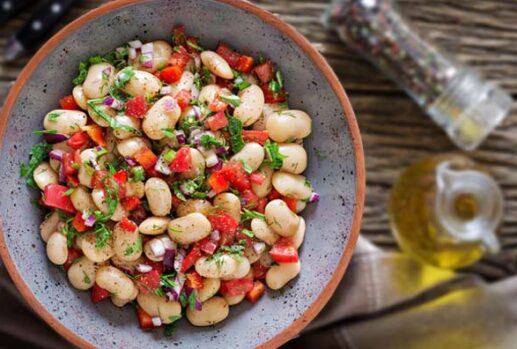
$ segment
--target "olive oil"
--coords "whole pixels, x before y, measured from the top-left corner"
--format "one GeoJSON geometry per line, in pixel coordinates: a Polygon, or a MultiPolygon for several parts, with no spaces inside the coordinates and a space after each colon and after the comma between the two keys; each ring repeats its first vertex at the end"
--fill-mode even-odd
{"type": "Polygon", "coordinates": [[[501,221],[503,204],[501,191],[495,182],[468,158],[457,155],[442,155],[425,159],[411,166],[402,173],[392,190],[389,207],[391,227],[401,249],[425,262],[439,267],[452,269],[466,267],[476,262],[488,251],[495,252],[500,248],[494,232],[501,221]]]}

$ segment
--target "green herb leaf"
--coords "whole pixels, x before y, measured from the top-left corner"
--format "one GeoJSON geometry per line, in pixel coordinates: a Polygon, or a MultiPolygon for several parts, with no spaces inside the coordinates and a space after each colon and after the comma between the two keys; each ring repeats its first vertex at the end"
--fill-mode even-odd
{"type": "Polygon", "coordinates": [[[258,212],[249,210],[244,208],[242,213],[241,214],[241,223],[246,222],[244,221],[250,220],[256,218],[260,219],[265,221],[265,215],[258,212]]]}
{"type": "Polygon", "coordinates": [[[175,139],[176,137],[174,130],[175,129],[169,128],[162,128],[161,130],[167,138],[175,139]]]}
{"type": "Polygon", "coordinates": [[[186,201],[187,200],[180,188],[180,184],[179,182],[175,182],[173,185],[173,190],[176,197],[182,201],[186,201]]]}
{"type": "Polygon", "coordinates": [[[131,181],[134,182],[141,182],[145,180],[145,169],[141,166],[136,166],[131,169],[131,181]]]}
{"type": "Polygon", "coordinates": [[[131,244],[133,245],[128,246],[124,252],[124,256],[129,256],[131,255],[142,251],[142,239],[141,235],[140,235],[135,243],[131,244]]]}
{"type": "Polygon", "coordinates": [[[270,167],[274,169],[280,169],[283,164],[283,160],[287,157],[279,152],[279,148],[278,144],[269,140],[265,143],[264,147],[265,153],[266,151],[267,158],[266,160],[270,167]]]}
{"type": "Polygon", "coordinates": [[[61,115],[63,113],[57,112],[53,112],[48,115],[48,120],[52,122],[56,122],[61,115]]]}
{"type": "Polygon", "coordinates": [[[38,188],[33,178],[33,173],[37,166],[45,159],[52,148],[52,145],[45,142],[41,142],[43,143],[38,143],[32,146],[30,153],[30,159],[28,165],[22,164],[20,168],[20,173],[21,177],[25,177],[28,185],[38,190],[38,188]]]}
{"type": "Polygon", "coordinates": [[[201,52],[205,50],[200,46],[193,42],[189,40],[186,41],[187,46],[188,46],[196,50],[201,52]]]}
{"type": "Polygon", "coordinates": [[[234,106],[234,107],[238,107],[241,105],[241,101],[240,98],[236,95],[224,96],[226,95],[220,95],[219,98],[223,101],[234,106]]]}
{"type": "Polygon", "coordinates": [[[70,188],[62,194],[64,195],[62,196],[69,196],[74,192],[75,188],[70,188]]]}
{"type": "Polygon", "coordinates": [[[243,160],[240,160],[240,162],[241,162],[246,173],[251,174],[253,172],[253,168],[243,160]]]}
{"type": "Polygon", "coordinates": [[[41,130],[33,131],[33,134],[37,135],[50,134],[57,134],[57,130],[53,129],[49,129],[51,130],[41,130]]]}
{"type": "Polygon", "coordinates": [[[90,108],[102,119],[109,124],[110,127],[114,129],[121,129],[129,132],[137,136],[141,136],[143,134],[137,129],[127,125],[121,124],[114,118],[98,108],[97,109],[97,105],[104,103],[105,98],[99,98],[101,99],[96,99],[88,101],[87,103],[90,108]]]}
{"type": "Polygon", "coordinates": [[[72,82],[74,85],[78,85],[82,84],[85,80],[88,72],[88,66],[86,63],[82,62],[80,62],[78,67],[79,73],[72,81],[72,82]]]}
{"type": "Polygon", "coordinates": [[[229,116],[228,119],[228,130],[230,134],[230,140],[233,152],[238,153],[245,145],[242,135],[243,126],[241,121],[233,117],[229,116]]]}
{"type": "Polygon", "coordinates": [[[121,89],[125,87],[125,86],[129,81],[135,74],[135,70],[132,66],[128,66],[120,71],[117,75],[117,79],[116,79],[114,84],[117,89],[121,89]]]}
{"type": "Polygon", "coordinates": [[[83,271],[84,276],[83,281],[83,283],[88,285],[91,284],[91,280],[89,276],[88,276],[84,270],[83,271]]]}
{"type": "Polygon", "coordinates": [[[107,244],[107,243],[111,236],[111,232],[109,230],[105,225],[101,223],[102,224],[98,224],[98,228],[95,230],[96,238],[96,243],[95,245],[97,249],[99,249],[104,248],[107,244]]]}
{"type": "Polygon", "coordinates": [[[170,273],[172,274],[162,274],[160,277],[160,286],[168,288],[175,288],[176,286],[176,284],[174,280],[175,278],[175,273],[170,273]]]}
{"type": "Polygon", "coordinates": [[[242,233],[247,236],[251,238],[255,237],[254,236],[254,233],[250,230],[246,229],[242,229],[242,233]]]}
{"type": "Polygon", "coordinates": [[[213,147],[214,146],[222,146],[223,144],[223,142],[212,135],[208,134],[203,134],[200,139],[200,143],[205,149],[209,149],[213,147]]]}

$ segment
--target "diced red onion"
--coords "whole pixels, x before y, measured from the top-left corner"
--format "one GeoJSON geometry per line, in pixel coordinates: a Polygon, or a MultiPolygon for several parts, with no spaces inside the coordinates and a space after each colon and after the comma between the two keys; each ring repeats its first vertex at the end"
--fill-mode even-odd
{"type": "Polygon", "coordinates": [[[111,106],[111,105],[114,101],[115,99],[113,97],[109,96],[105,98],[104,103],[105,105],[110,106],[111,106]]]}
{"type": "Polygon", "coordinates": [[[128,55],[129,59],[133,60],[136,59],[138,54],[137,55],[137,50],[135,48],[131,47],[130,47],[128,51],[128,55]]]}
{"type": "Polygon", "coordinates": [[[201,302],[197,297],[196,295],[195,308],[197,311],[201,311],[202,309],[202,304],[201,302]]]}
{"type": "Polygon", "coordinates": [[[217,194],[214,190],[210,190],[207,195],[209,199],[210,198],[214,198],[217,194]]]}
{"type": "Polygon", "coordinates": [[[186,144],[186,136],[184,132],[180,130],[176,130],[178,131],[175,131],[176,137],[177,140],[180,145],[185,144],[186,144]]]}
{"type": "Polygon", "coordinates": [[[64,170],[64,166],[62,163],[61,166],[59,168],[59,182],[63,184],[66,184],[66,175],[64,170]]]}
{"type": "Polygon", "coordinates": [[[175,257],[174,264],[174,268],[179,274],[179,270],[180,270],[183,263],[183,261],[186,255],[186,250],[184,249],[178,249],[175,257]]]}
{"type": "Polygon", "coordinates": [[[215,165],[207,168],[206,170],[208,173],[212,173],[221,170],[223,167],[223,162],[224,161],[220,160],[215,165]]]}
{"type": "Polygon", "coordinates": [[[319,194],[315,192],[313,192],[310,197],[309,200],[310,203],[314,203],[318,202],[320,198],[320,194],[319,194]]]}
{"type": "Polygon", "coordinates": [[[193,105],[192,109],[197,119],[200,120],[204,117],[203,116],[201,112],[201,110],[198,105],[194,106],[193,105]]]}
{"type": "Polygon", "coordinates": [[[61,161],[64,153],[62,150],[54,149],[49,152],[49,157],[54,160],[61,161]]]}
{"type": "Polygon", "coordinates": [[[132,48],[136,49],[141,48],[143,44],[142,43],[140,40],[136,40],[128,42],[128,45],[132,48]]]}
{"type": "Polygon", "coordinates": [[[205,156],[205,158],[206,166],[210,168],[216,166],[219,162],[220,161],[215,152],[216,151],[210,150],[207,152],[207,156],[205,156]]]}
{"type": "Polygon", "coordinates": [[[226,155],[228,154],[228,150],[223,146],[220,146],[215,149],[216,153],[216,154],[221,155],[226,155]]]}
{"type": "Polygon", "coordinates": [[[154,327],[160,327],[162,324],[161,318],[157,316],[153,317],[152,318],[152,323],[154,327]]]}
{"type": "Polygon", "coordinates": [[[256,254],[259,255],[261,254],[265,251],[266,247],[265,243],[263,242],[254,242],[253,244],[253,248],[256,254]]]}
{"type": "Polygon", "coordinates": [[[210,240],[215,241],[213,242],[218,242],[220,239],[220,232],[217,230],[215,230],[211,232],[210,236],[210,240]]]}
{"type": "Polygon", "coordinates": [[[121,101],[109,96],[105,98],[104,104],[114,109],[120,110],[123,109],[124,105],[125,104],[121,101]]]}
{"type": "Polygon", "coordinates": [[[175,249],[166,249],[165,252],[163,262],[164,271],[166,272],[170,272],[174,270],[174,259],[176,251],[175,249]]]}
{"type": "Polygon", "coordinates": [[[142,53],[142,67],[148,68],[152,68],[153,66],[153,53],[151,52],[147,52],[149,53],[142,53]]]}
{"type": "Polygon", "coordinates": [[[160,93],[162,95],[168,95],[172,93],[173,91],[172,87],[170,86],[165,86],[161,88],[160,93]]]}
{"type": "Polygon", "coordinates": [[[155,169],[156,171],[165,175],[171,175],[172,173],[168,165],[164,159],[161,155],[158,159],[158,160],[155,165],[155,169]]]}
{"type": "Polygon", "coordinates": [[[85,224],[84,222],[85,226],[89,227],[93,227],[95,224],[96,220],[95,215],[91,214],[85,220],[84,218],[85,224]]]}
{"type": "Polygon", "coordinates": [[[95,149],[95,151],[99,152],[103,150],[103,147],[99,146],[96,146],[95,149]]]}
{"type": "Polygon", "coordinates": [[[150,248],[156,258],[163,257],[165,253],[165,247],[163,243],[164,242],[159,239],[154,239],[149,242],[149,243],[150,248]]]}
{"type": "Polygon", "coordinates": [[[172,111],[178,107],[178,105],[175,99],[166,99],[163,106],[165,111],[168,112],[172,111]]]}
{"type": "Polygon", "coordinates": [[[138,264],[136,267],[137,271],[141,273],[147,273],[151,271],[152,271],[153,268],[150,266],[146,264],[138,264]]]}
{"type": "Polygon", "coordinates": [[[180,295],[182,291],[186,278],[184,274],[178,272],[174,281],[175,283],[175,287],[171,289],[169,289],[167,293],[166,293],[169,300],[178,301],[180,295]]]}
{"type": "Polygon", "coordinates": [[[179,294],[175,291],[176,290],[171,288],[166,292],[166,296],[169,301],[178,301],[179,299],[179,294]]]}
{"type": "Polygon", "coordinates": [[[124,159],[128,164],[128,165],[132,167],[137,166],[137,162],[133,159],[130,157],[125,157],[124,159]]]}
{"type": "Polygon", "coordinates": [[[65,141],[69,138],[66,135],[57,133],[45,133],[44,135],[43,133],[43,138],[46,142],[51,143],[58,143],[64,141],[65,141]]]}

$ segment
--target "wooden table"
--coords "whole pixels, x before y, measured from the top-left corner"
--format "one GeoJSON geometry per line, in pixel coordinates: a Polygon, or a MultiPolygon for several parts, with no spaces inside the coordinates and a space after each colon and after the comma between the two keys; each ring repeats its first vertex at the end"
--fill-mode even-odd
{"type": "MultiPolygon", "coordinates": [[[[334,34],[325,30],[320,23],[319,18],[329,1],[321,0],[259,0],[254,2],[266,9],[277,14],[304,34],[327,59],[340,78],[353,104],[362,133],[366,158],[367,178],[366,203],[362,231],[370,240],[387,249],[397,248],[395,242],[389,231],[386,209],[390,187],[400,171],[417,159],[430,154],[456,150],[444,133],[430,121],[410,99],[393,84],[385,79],[370,65],[344,46],[334,34]]],[[[472,0],[468,1],[452,0],[399,0],[401,10],[414,21],[415,25],[460,60],[478,68],[490,79],[497,80],[513,94],[517,95],[517,2],[513,0],[472,0]]],[[[514,111],[502,126],[471,156],[476,160],[490,167],[504,191],[506,202],[504,222],[501,232],[503,252],[497,256],[487,258],[472,269],[491,279],[499,279],[517,272],[517,155],[517,112],[514,111]]],[[[7,65],[0,60],[0,104],[10,84],[27,62],[27,57],[15,63],[7,65]]],[[[27,19],[30,14],[26,13],[0,27],[0,47],[5,45],[7,37],[27,19]]],[[[64,23],[107,1],[97,0],[82,0],[76,5],[64,23]]]]}

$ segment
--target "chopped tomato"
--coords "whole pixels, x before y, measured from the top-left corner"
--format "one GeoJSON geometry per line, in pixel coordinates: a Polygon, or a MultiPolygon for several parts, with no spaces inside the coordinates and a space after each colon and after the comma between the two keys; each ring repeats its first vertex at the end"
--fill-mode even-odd
{"type": "Polygon", "coordinates": [[[169,64],[172,66],[177,66],[183,69],[184,69],[190,60],[190,56],[188,52],[184,46],[177,46],[176,45],[175,50],[172,54],[170,59],[169,60],[169,64]]]}
{"type": "Polygon", "coordinates": [[[237,296],[245,294],[249,292],[253,289],[253,280],[249,278],[242,278],[240,279],[235,279],[224,281],[226,280],[221,280],[221,284],[219,289],[219,293],[230,297],[237,296]]]}
{"type": "Polygon", "coordinates": [[[71,148],[75,149],[79,149],[83,147],[89,139],[88,135],[84,132],[78,132],[68,139],[67,143],[71,148]]]}
{"type": "Polygon", "coordinates": [[[72,213],[72,214],[76,212],[75,208],[72,203],[69,196],[64,195],[69,188],[65,186],[57,184],[49,184],[44,188],[43,203],[47,207],[60,209],[68,213],[72,213]]]}
{"type": "Polygon", "coordinates": [[[182,111],[186,111],[185,110],[189,105],[190,101],[192,100],[192,96],[190,91],[186,90],[180,90],[175,96],[175,98],[182,111]]]}
{"type": "Polygon", "coordinates": [[[180,66],[177,65],[173,66],[167,67],[160,71],[159,75],[160,79],[168,84],[172,84],[180,80],[181,76],[182,76],[183,70],[180,66]]]}
{"type": "Polygon", "coordinates": [[[274,69],[272,61],[269,60],[255,67],[254,71],[257,76],[262,83],[265,84],[269,83],[273,78],[274,76],[274,69]]]}
{"type": "Polygon", "coordinates": [[[104,184],[103,180],[108,176],[108,171],[106,170],[96,170],[92,176],[91,181],[91,187],[95,189],[104,189],[104,184]]]}
{"type": "Polygon", "coordinates": [[[80,109],[72,95],[70,95],[63,97],[59,102],[60,106],[62,109],[71,110],[78,110],[80,109]]]}
{"type": "Polygon", "coordinates": [[[180,269],[180,273],[184,273],[195,264],[198,259],[202,257],[202,254],[198,246],[194,246],[184,259],[180,269]]]}
{"type": "Polygon", "coordinates": [[[68,270],[78,257],[79,258],[82,254],[83,253],[79,250],[72,247],[70,247],[69,249],[68,247],[68,252],[67,259],[63,266],[66,272],[68,270]]]}
{"type": "Polygon", "coordinates": [[[220,99],[218,95],[210,104],[208,107],[208,109],[212,112],[216,112],[216,113],[220,112],[224,112],[228,107],[228,104],[220,99]]]}
{"type": "Polygon", "coordinates": [[[134,233],[136,230],[137,232],[138,226],[134,222],[125,217],[120,221],[120,228],[127,232],[134,233]]]}
{"type": "Polygon", "coordinates": [[[61,161],[64,171],[65,175],[72,175],[76,173],[77,173],[77,169],[73,167],[74,161],[74,154],[68,153],[64,153],[61,161]]]}
{"type": "Polygon", "coordinates": [[[146,273],[139,274],[135,279],[135,282],[141,294],[152,294],[160,285],[160,274],[157,269],[153,269],[146,273]]]}
{"type": "Polygon", "coordinates": [[[228,47],[224,43],[220,42],[216,50],[216,53],[222,57],[230,66],[230,67],[234,68],[239,62],[240,55],[236,52],[228,47]]]}
{"type": "Polygon", "coordinates": [[[139,324],[140,329],[145,330],[151,329],[155,327],[152,321],[152,317],[147,313],[139,306],[136,307],[139,324]]]}
{"type": "Polygon", "coordinates": [[[172,41],[175,46],[185,45],[186,41],[186,38],[185,29],[184,25],[178,25],[172,29],[172,41]]]}
{"type": "Polygon", "coordinates": [[[150,149],[146,147],[141,149],[134,155],[134,159],[147,171],[154,168],[155,165],[158,160],[158,157],[153,153],[151,149],[150,149]]]}
{"type": "Polygon", "coordinates": [[[244,142],[249,143],[253,142],[258,143],[262,145],[264,145],[269,138],[269,134],[268,131],[243,130],[242,133],[243,138],[244,142]]]}
{"type": "Polygon", "coordinates": [[[77,188],[79,185],[79,181],[76,175],[67,175],[66,178],[66,183],[68,187],[77,188]]]}
{"type": "Polygon", "coordinates": [[[216,80],[216,85],[217,85],[222,88],[226,88],[228,90],[232,90],[234,86],[234,84],[233,80],[228,79],[224,79],[220,77],[217,77],[216,80]]]}
{"type": "Polygon", "coordinates": [[[123,199],[122,200],[122,204],[123,208],[129,212],[134,210],[139,207],[141,203],[139,198],[134,196],[130,196],[132,197],[126,197],[123,199]]]}
{"type": "Polygon", "coordinates": [[[296,199],[291,198],[283,196],[282,195],[282,200],[286,203],[290,210],[296,213],[297,201],[296,199]]]}
{"type": "Polygon", "coordinates": [[[173,207],[175,207],[175,208],[179,206],[183,201],[180,199],[174,194],[172,194],[172,201],[171,199],[173,207]]]}
{"type": "Polygon", "coordinates": [[[268,199],[266,198],[262,198],[258,200],[257,207],[254,209],[258,212],[264,214],[265,212],[265,208],[268,202],[268,199]]]}
{"type": "Polygon", "coordinates": [[[241,162],[236,161],[232,161],[227,164],[224,167],[221,171],[222,173],[234,188],[240,191],[252,188],[248,178],[243,166],[241,162]]]}
{"type": "Polygon", "coordinates": [[[265,83],[260,86],[264,94],[265,103],[270,103],[268,104],[285,102],[287,99],[287,94],[284,87],[275,95],[269,88],[269,83],[265,83]]]}
{"type": "Polygon", "coordinates": [[[77,231],[81,233],[84,232],[89,229],[85,224],[85,220],[83,219],[82,214],[81,212],[77,212],[72,222],[72,225],[77,231]]]}
{"type": "Polygon", "coordinates": [[[191,170],[192,164],[191,152],[189,147],[183,147],[177,151],[175,158],[174,158],[169,167],[170,167],[171,171],[179,173],[182,173],[187,172],[191,170]]]}
{"type": "Polygon", "coordinates": [[[271,201],[282,198],[282,195],[275,190],[277,189],[272,188],[272,189],[268,195],[268,199],[271,201]]]}
{"type": "Polygon", "coordinates": [[[148,215],[144,207],[142,206],[140,206],[131,212],[130,213],[129,218],[135,222],[135,223],[140,224],[146,219],[148,215]]]}
{"type": "Polygon", "coordinates": [[[140,119],[144,118],[147,110],[147,107],[145,99],[143,96],[138,96],[132,99],[131,99],[126,102],[126,108],[125,112],[127,116],[135,117],[140,119]]]}
{"type": "Polygon", "coordinates": [[[186,274],[186,286],[187,286],[193,289],[199,289],[203,288],[203,280],[201,276],[195,271],[193,271],[186,274]]]}
{"type": "Polygon", "coordinates": [[[229,189],[230,184],[229,182],[223,174],[220,171],[212,173],[208,179],[208,185],[217,193],[221,193],[229,189]]]}
{"type": "MultiPolygon", "coordinates": [[[[157,271],[160,275],[164,272],[163,262],[156,262],[149,260],[146,256],[144,264],[151,266],[153,270],[157,271]]],[[[147,238],[148,240],[147,241],[143,240],[147,237],[143,236],[142,243],[144,245],[146,245],[144,244],[152,238],[148,236],[147,238]]]]}
{"type": "Polygon", "coordinates": [[[212,230],[217,230],[221,234],[221,245],[225,245],[229,240],[233,241],[233,237],[237,229],[239,222],[231,215],[229,213],[222,210],[217,210],[213,213],[208,215],[207,217],[211,224],[212,230]],[[226,241],[222,241],[223,240],[228,240],[226,241]]]}
{"type": "Polygon", "coordinates": [[[218,244],[209,237],[206,237],[198,243],[200,250],[209,255],[211,255],[214,253],[218,246],[218,244]]]}
{"type": "Polygon", "coordinates": [[[94,304],[98,303],[107,298],[110,296],[109,292],[103,288],[102,288],[96,283],[95,283],[92,288],[91,295],[91,299],[94,304]]]}
{"type": "Polygon", "coordinates": [[[299,258],[297,250],[291,238],[280,238],[273,246],[269,252],[270,255],[273,260],[278,263],[291,263],[298,262],[299,258]]]}
{"type": "Polygon", "coordinates": [[[261,281],[257,280],[253,282],[253,288],[247,293],[246,294],[246,298],[249,302],[254,303],[258,301],[263,295],[265,292],[265,287],[264,285],[261,281]]]}
{"type": "Polygon", "coordinates": [[[224,112],[219,112],[214,115],[210,117],[206,120],[206,123],[210,130],[215,132],[216,131],[221,129],[227,126],[228,124],[228,120],[226,117],[224,112]]]}
{"type": "Polygon", "coordinates": [[[251,268],[254,280],[255,279],[265,279],[266,274],[269,269],[269,268],[265,266],[259,261],[257,261],[251,265],[251,268]]]}
{"type": "Polygon", "coordinates": [[[106,147],[107,145],[104,135],[102,127],[101,127],[97,125],[87,125],[89,126],[84,126],[82,129],[87,132],[88,136],[98,145],[102,147],[106,147]]]}
{"type": "Polygon", "coordinates": [[[257,207],[259,198],[258,197],[252,190],[248,189],[241,191],[241,204],[244,208],[249,209],[253,209],[257,207]]]}
{"type": "Polygon", "coordinates": [[[251,183],[260,185],[265,182],[264,181],[265,179],[264,174],[259,171],[256,171],[249,175],[249,179],[251,183]]]}
{"type": "Polygon", "coordinates": [[[253,68],[254,61],[252,57],[244,55],[241,55],[239,58],[237,63],[234,68],[236,70],[244,73],[247,74],[251,72],[253,68]]]}

